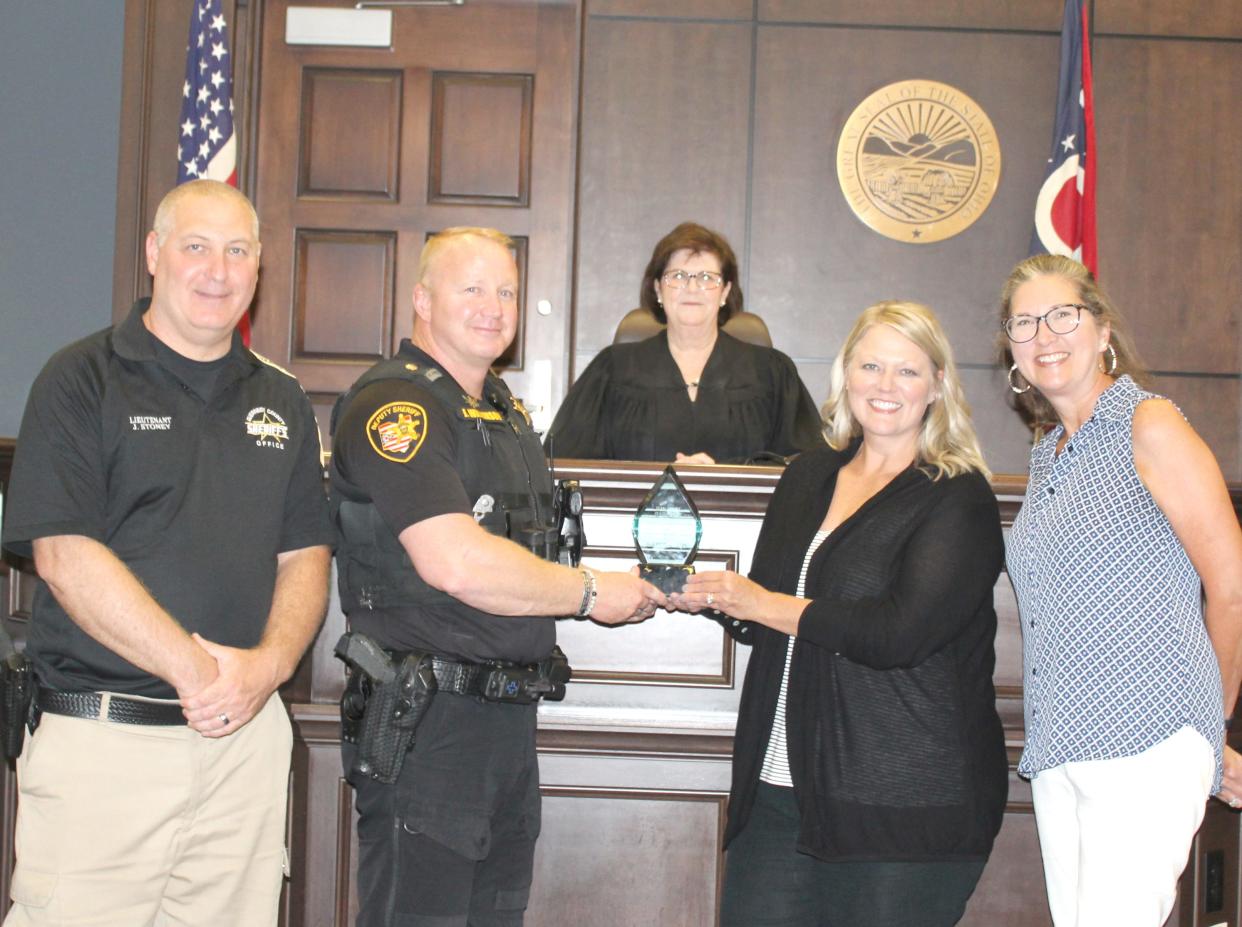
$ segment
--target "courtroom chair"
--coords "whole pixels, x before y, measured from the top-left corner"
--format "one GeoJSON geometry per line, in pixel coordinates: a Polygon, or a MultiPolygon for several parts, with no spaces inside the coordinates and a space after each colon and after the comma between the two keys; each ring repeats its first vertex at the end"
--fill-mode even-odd
{"type": "MultiPolygon", "coordinates": [[[[665,326],[643,307],[638,307],[628,312],[621,320],[614,335],[613,344],[629,343],[646,339],[660,332],[665,326]]],[[[750,312],[744,311],[733,315],[722,327],[725,332],[741,341],[765,347],[772,347],[772,340],[767,326],[759,316],[750,312]]]]}

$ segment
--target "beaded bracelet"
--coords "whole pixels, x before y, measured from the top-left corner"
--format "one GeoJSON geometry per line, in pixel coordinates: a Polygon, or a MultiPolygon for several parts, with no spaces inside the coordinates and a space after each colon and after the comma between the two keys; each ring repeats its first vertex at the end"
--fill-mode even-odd
{"type": "Polygon", "coordinates": [[[582,566],[581,571],[583,578],[583,596],[579,607],[576,613],[576,617],[588,617],[594,609],[597,597],[597,584],[594,572],[582,566]]]}

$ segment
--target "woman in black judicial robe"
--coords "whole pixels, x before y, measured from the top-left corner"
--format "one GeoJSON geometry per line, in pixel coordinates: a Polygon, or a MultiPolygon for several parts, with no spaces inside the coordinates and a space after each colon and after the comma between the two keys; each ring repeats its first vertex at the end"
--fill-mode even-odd
{"type": "Polygon", "coordinates": [[[544,443],[559,458],[677,461],[691,463],[740,463],[788,456],[824,444],[818,412],[791,359],[778,350],[738,341],[719,327],[743,307],[735,255],[724,237],[694,223],[682,223],[657,244],[642,280],[640,303],[668,328],[641,342],[608,346],[596,357],[569,390],[544,443]]]}

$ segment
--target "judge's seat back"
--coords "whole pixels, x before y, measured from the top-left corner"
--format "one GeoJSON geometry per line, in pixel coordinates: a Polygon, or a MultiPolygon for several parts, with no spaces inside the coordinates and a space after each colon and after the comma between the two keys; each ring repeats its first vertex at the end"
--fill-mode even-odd
{"type": "MultiPolygon", "coordinates": [[[[661,323],[645,308],[639,307],[628,312],[619,323],[613,340],[614,344],[634,342],[646,339],[660,332],[665,326],[661,323]]],[[[758,315],[744,311],[734,315],[722,326],[725,332],[741,341],[765,347],[772,347],[771,336],[765,323],[758,315]]]]}

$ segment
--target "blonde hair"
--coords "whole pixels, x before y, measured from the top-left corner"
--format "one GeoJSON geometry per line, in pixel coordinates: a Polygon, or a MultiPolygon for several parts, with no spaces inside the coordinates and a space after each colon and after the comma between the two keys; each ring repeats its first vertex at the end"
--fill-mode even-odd
{"type": "Polygon", "coordinates": [[[417,282],[425,286],[432,266],[441,254],[451,245],[459,240],[471,238],[487,240],[499,245],[512,253],[514,249],[514,242],[510,237],[493,228],[481,227],[451,227],[434,234],[426,241],[419,258],[417,282]]]}
{"type": "Polygon", "coordinates": [[[154,218],[152,228],[156,236],[157,245],[162,247],[172,230],[176,208],[185,199],[196,196],[230,199],[242,206],[250,216],[252,237],[256,243],[260,240],[259,218],[253,205],[247,197],[233,186],[219,181],[207,179],[197,179],[176,186],[164,196],[157,208],[154,218]]]}
{"type": "MultiPolygon", "coordinates": [[[[1099,286],[1090,270],[1076,260],[1061,255],[1039,254],[1021,261],[1011,271],[1002,288],[1000,310],[1001,326],[997,343],[1003,367],[1010,368],[1014,361],[1010,343],[1003,329],[1004,322],[1010,317],[1013,297],[1023,284],[1044,276],[1058,277],[1073,286],[1077,292],[1079,301],[1091,312],[1099,325],[1108,325],[1110,329],[1109,343],[1115,353],[1115,365],[1107,372],[1114,377],[1128,375],[1142,386],[1147,386],[1147,371],[1139,358],[1125,324],[1111,301],[1099,286]]],[[[1014,397],[1019,408],[1035,427],[1056,424],[1059,419],[1053,407],[1044,396],[1033,387],[1014,397]]]]}
{"type": "Polygon", "coordinates": [[[885,301],[869,307],[859,316],[833,363],[829,396],[822,409],[825,439],[834,449],[843,450],[862,430],[851,410],[846,393],[847,371],[861,338],[875,325],[887,325],[911,341],[927,355],[940,378],[938,384],[939,398],[930,404],[924,417],[918,440],[917,459],[920,467],[934,471],[931,478],[954,477],[972,471],[991,476],[981,451],[947,338],[935,314],[926,305],[903,301],[885,301]]]}

